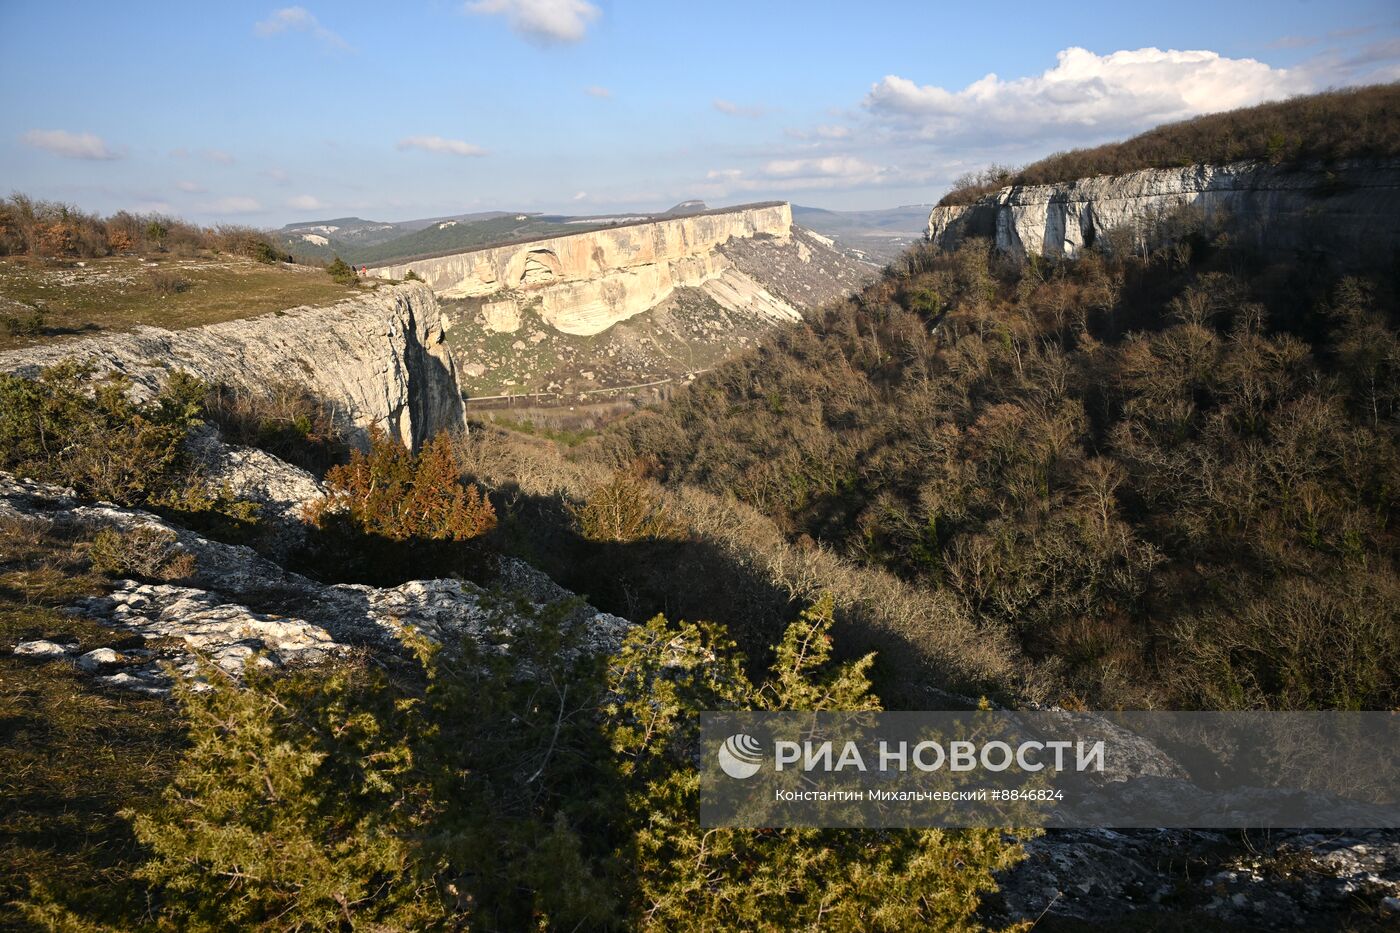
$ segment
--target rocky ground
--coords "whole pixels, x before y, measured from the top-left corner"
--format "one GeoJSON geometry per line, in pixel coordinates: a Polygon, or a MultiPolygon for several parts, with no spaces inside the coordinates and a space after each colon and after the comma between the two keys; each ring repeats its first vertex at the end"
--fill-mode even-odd
{"type": "MultiPolygon", "coordinates": [[[[0,474],[0,518],[50,524],[163,532],[173,537],[179,551],[193,558],[193,572],[177,582],[118,580],[106,594],[78,599],[67,610],[130,635],[121,649],[89,650],[81,644],[39,637],[0,647],[18,656],[40,659],[66,658],[107,686],[159,693],[169,689],[169,668],[193,673],[198,655],[237,677],[250,656],[269,666],[316,663],[356,650],[388,655],[401,651],[400,635],[405,629],[439,639],[453,630],[491,641],[508,641],[521,619],[511,608],[518,597],[539,607],[573,597],[536,570],[509,560],[502,565],[500,593],[461,580],[422,580],[391,588],[323,584],[284,569],[248,547],[223,544],[177,526],[147,512],[100,503],[81,503],[69,491],[0,474]]],[[[582,605],[571,614],[572,623],[587,627],[586,649],[600,651],[615,647],[629,622],[582,605]]],[[[272,494],[286,496],[289,490],[314,488],[314,481],[284,463],[272,494]]]]}

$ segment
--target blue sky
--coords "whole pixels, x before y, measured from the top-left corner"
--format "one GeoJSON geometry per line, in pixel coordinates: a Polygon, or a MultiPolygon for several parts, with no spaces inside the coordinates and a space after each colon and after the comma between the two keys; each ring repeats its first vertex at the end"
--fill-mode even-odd
{"type": "Polygon", "coordinates": [[[261,225],[355,214],[389,220],[491,209],[595,212],[660,208],[695,196],[714,205],[772,198],[842,210],[934,201],[957,175],[990,162],[1020,163],[1059,149],[1122,137],[1165,120],[1340,85],[1400,79],[1400,16],[1393,2],[1135,3],[733,2],[680,3],[663,0],[479,0],[415,3],[76,3],[0,0],[0,186],[96,210],[158,210],[206,222],[224,220],[261,225]]]}

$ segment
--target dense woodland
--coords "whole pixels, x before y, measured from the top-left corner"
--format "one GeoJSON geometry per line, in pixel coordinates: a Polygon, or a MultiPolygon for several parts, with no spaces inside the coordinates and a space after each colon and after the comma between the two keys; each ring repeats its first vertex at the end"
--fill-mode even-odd
{"type": "Polygon", "coordinates": [[[939,205],[964,205],[1005,186],[1060,183],[1098,175],[1120,174],[1150,168],[1174,168],[1198,164],[1256,160],[1275,165],[1329,164],[1344,159],[1400,156],[1400,132],[1393,115],[1400,110],[1400,83],[1334,91],[1203,116],[1160,126],[1122,142],[1058,153],[1018,169],[998,165],[958,178],[952,190],[939,201],[939,205]]]}
{"type": "Polygon", "coordinates": [[[1000,260],[980,241],[949,254],[916,250],[882,280],[811,327],[785,331],[760,352],[724,365],[664,406],[628,419],[586,454],[618,464],[650,462],[667,485],[697,486],[747,503],[773,519],[791,540],[816,542],[937,593],[953,595],[980,630],[1010,633],[1029,659],[1055,670],[1062,702],[1135,707],[1394,708],[1400,701],[1400,583],[1397,579],[1397,492],[1400,488],[1400,355],[1394,273],[1345,277],[1308,262],[1269,265],[1198,236],[1146,257],[1112,259],[1093,253],[1074,263],[1017,266],[1000,260]]]}

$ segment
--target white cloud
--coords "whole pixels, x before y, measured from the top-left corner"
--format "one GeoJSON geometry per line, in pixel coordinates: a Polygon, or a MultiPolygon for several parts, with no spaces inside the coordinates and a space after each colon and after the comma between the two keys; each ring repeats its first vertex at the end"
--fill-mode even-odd
{"type": "Polygon", "coordinates": [[[254,24],[254,33],[265,38],[292,31],[309,33],[320,42],[332,47],[349,50],[350,46],[341,36],[321,25],[315,16],[303,7],[295,6],[275,10],[267,19],[254,24]]]}
{"type": "Polygon", "coordinates": [[[275,184],[282,185],[287,183],[289,179],[289,174],[283,169],[274,167],[266,170],[263,174],[274,182],[275,184]]]}
{"type": "Polygon", "coordinates": [[[74,133],[63,130],[30,129],[20,138],[27,145],[69,158],[100,161],[118,159],[122,157],[122,153],[111,148],[99,137],[90,133],[74,133]]]}
{"type": "Polygon", "coordinates": [[[319,210],[329,206],[314,196],[305,194],[290,198],[287,202],[289,207],[301,210],[319,210]]]}
{"type": "Polygon", "coordinates": [[[512,30],[532,41],[542,44],[579,42],[584,38],[589,25],[601,17],[601,10],[586,0],[473,0],[466,4],[466,10],[472,14],[504,16],[512,30]]]}
{"type": "Polygon", "coordinates": [[[479,146],[459,140],[448,139],[434,135],[425,135],[404,138],[398,142],[396,148],[402,151],[414,149],[436,153],[441,153],[467,157],[485,156],[486,150],[479,146]]]}
{"type": "Polygon", "coordinates": [[[263,210],[262,205],[255,198],[239,196],[232,196],[219,199],[204,205],[203,209],[208,213],[221,214],[236,214],[257,213],[263,210]]]}
{"type": "Polygon", "coordinates": [[[827,156],[807,158],[786,158],[769,160],[751,171],[734,168],[707,171],[705,182],[696,187],[705,196],[721,197],[742,192],[783,192],[809,190],[844,190],[902,185],[920,185],[929,182],[929,169],[905,170],[896,166],[880,165],[855,156],[827,156]]]}
{"type": "Polygon", "coordinates": [[[603,99],[607,99],[613,96],[611,90],[605,87],[594,85],[586,88],[585,93],[593,97],[603,99]]]}
{"type": "Polygon", "coordinates": [[[181,191],[188,193],[204,193],[208,190],[203,186],[195,182],[186,180],[182,180],[175,183],[175,187],[181,191]]]}
{"type": "Polygon", "coordinates": [[[583,191],[579,191],[573,196],[572,200],[577,201],[585,200],[588,196],[587,192],[583,191]]]}
{"type": "Polygon", "coordinates": [[[741,105],[729,100],[716,98],[712,103],[714,109],[727,115],[755,118],[763,116],[767,112],[766,108],[758,106],[749,106],[741,105]]]}
{"type": "Polygon", "coordinates": [[[1058,52],[1056,66],[1039,75],[1004,81],[992,73],[960,90],[949,90],[891,74],[873,85],[863,104],[874,116],[908,127],[924,138],[1020,136],[1058,130],[1088,130],[1097,138],[1143,129],[1167,121],[1244,106],[1308,89],[1304,76],[1251,59],[1229,59],[1211,51],[1181,51],[1150,48],[1118,51],[1102,56],[1078,47],[1058,52]]]}

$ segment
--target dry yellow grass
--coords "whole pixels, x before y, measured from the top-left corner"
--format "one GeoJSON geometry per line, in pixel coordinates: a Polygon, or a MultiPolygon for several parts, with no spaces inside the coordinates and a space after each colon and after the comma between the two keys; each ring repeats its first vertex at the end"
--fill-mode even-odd
{"type": "Polygon", "coordinates": [[[77,334],[128,330],[140,324],[179,329],[248,317],[307,304],[330,303],[347,296],[357,287],[336,284],[320,268],[264,263],[229,257],[168,258],[152,263],[134,255],[57,263],[25,257],[0,259],[0,318],[24,318],[37,310],[42,313],[43,331],[36,335],[15,335],[0,327],[0,349],[8,349],[77,334]]]}

